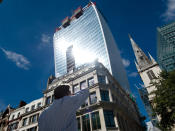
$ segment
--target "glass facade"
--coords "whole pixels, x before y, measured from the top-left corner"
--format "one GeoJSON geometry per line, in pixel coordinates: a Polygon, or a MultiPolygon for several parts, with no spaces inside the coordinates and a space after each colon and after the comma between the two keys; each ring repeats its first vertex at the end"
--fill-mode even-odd
{"type": "Polygon", "coordinates": [[[66,58],[67,68],[67,72],[69,72],[75,68],[75,60],[73,54],[73,45],[71,45],[71,46],[67,48],[66,53],[66,58]]]}
{"type": "MultiPolygon", "coordinates": [[[[77,16],[76,18],[74,14],[70,19],[66,18],[62,24],[64,24],[58,28],[60,29],[56,31],[54,35],[54,47],[55,69],[55,73],[56,77],[59,77],[68,73],[67,70],[67,58],[66,53],[67,49],[71,47],[72,48],[75,61],[75,68],[80,67],[80,66],[93,61],[97,60],[103,64],[118,81],[121,85],[124,88],[129,91],[129,86],[125,70],[122,64],[122,63],[118,49],[111,32],[106,22],[101,14],[93,3],[91,3],[82,9],[82,13],[77,16]]],[[[71,58],[70,55],[69,58],[71,58]]]]}
{"type": "Polygon", "coordinates": [[[157,53],[158,63],[159,63],[161,68],[164,70],[171,71],[175,69],[175,22],[174,21],[173,23],[166,25],[162,27],[157,28],[157,53]]]}

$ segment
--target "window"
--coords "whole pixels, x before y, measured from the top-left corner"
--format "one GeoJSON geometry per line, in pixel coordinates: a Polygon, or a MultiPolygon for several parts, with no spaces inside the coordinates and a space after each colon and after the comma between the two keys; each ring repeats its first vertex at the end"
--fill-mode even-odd
{"type": "Polygon", "coordinates": [[[50,96],[46,98],[46,105],[49,105],[51,102],[51,96],[50,96]]]}
{"type": "Polygon", "coordinates": [[[27,124],[27,118],[24,118],[23,120],[23,124],[21,125],[26,126],[27,124]]]}
{"type": "Polygon", "coordinates": [[[83,131],[90,131],[90,123],[89,114],[85,114],[87,115],[82,116],[82,125],[83,131]]]}
{"type": "Polygon", "coordinates": [[[87,89],[86,81],[84,81],[80,83],[81,90],[85,89],[86,87],[87,89]]]}
{"type": "Polygon", "coordinates": [[[80,117],[77,118],[78,127],[78,131],[81,131],[81,126],[80,121],[80,117]]]}
{"type": "Polygon", "coordinates": [[[20,111],[17,116],[18,118],[20,115],[20,111]]]}
{"type": "Polygon", "coordinates": [[[13,115],[12,117],[12,121],[14,119],[15,115],[13,115]]]}
{"type": "Polygon", "coordinates": [[[37,127],[33,127],[28,129],[26,130],[28,131],[37,131],[37,127]]]}
{"type": "Polygon", "coordinates": [[[156,78],[156,77],[153,71],[151,70],[147,72],[147,74],[150,80],[152,80],[156,78]]]}
{"type": "Polygon", "coordinates": [[[54,96],[55,95],[52,95],[51,103],[52,102],[53,104],[54,96]]]}
{"type": "Polygon", "coordinates": [[[37,105],[37,108],[40,108],[41,107],[41,103],[40,101],[37,105]]]}
{"type": "Polygon", "coordinates": [[[115,97],[112,93],[112,101],[115,102],[115,97]]]}
{"type": "Polygon", "coordinates": [[[34,115],[30,117],[30,122],[31,124],[37,122],[38,116],[38,114],[34,115]]]}
{"type": "Polygon", "coordinates": [[[100,90],[101,98],[102,101],[109,101],[109,91],[100,90]]]}
{"type": "Polygon", "coordinates": [[[81,107],[83,108],[87,106],[88,106],[88,100],[87,98],[85,102],[81,107]]]}
{"type": "Polygon", "coordinates": [[[7,130],[9,131],[13,131],[18,128],[18,122],[17,122],[15,123],[14,123],[10,125],[9,125],[7,130]]]}
{"type": "Polygon", "coordinates": [[[106,84],[106,80],[105,76],[98,76],[98,82],[102,84],[106,84]]]}
{"type": "Polygon", "coordinates": [[[31,111],[35,109],[35,105],[32,105],[31,110],[31,111]]]}
{"type": "Polygon", "coordinates": [[[106,127],[115,127],[114,117],[113,112],[114,111],[110,111],[104,110],[104,115],[105,119],[106,127]]]}
{"type": "Polygon", "coordinates": [[[78,85],[74,85],[73,88],[73,92],[76,93],[80,91],[79,85],[77,84],[78,85]]]}
{"type": "Polygon", "coordinates": [[[92,92],[90,95],[90,104],[93,104],[97,102],[96,92],[92,92]]]}
{"type": "Polygon", "coordinates": [[[88,80],[88,87],[90,87],[94,85],[94,78],[93,77],[89,79],[88,80]]]}
{"type": "Polygon", "coordinates": [[[94,130],[101,129],[101,125],[100,121],[99,112],[95,112],[91,114],[92,126],[93,131],[94,130]]]}
{"type": "Polygon", "coordinates": [[[26,108],[26,113],[29,112],[29,107],[26,108]]]}

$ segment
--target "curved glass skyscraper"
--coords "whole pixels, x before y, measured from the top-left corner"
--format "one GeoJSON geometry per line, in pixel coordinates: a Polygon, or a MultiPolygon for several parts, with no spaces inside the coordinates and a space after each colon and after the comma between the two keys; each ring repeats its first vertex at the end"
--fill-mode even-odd
{"type": "Polygon", "coordinates": [[[117,46],[110,30],[105,20],[101,14],[96,7],[94,3],[90,2],[88,5],[83,8],[79,7],[70,18],[67,17],[62,21],[62,25],[57,29],[54,35],[54,47],[55,69],[55,73],[56,77],[61,76],[78,67],[84,64],[92,61],[96,59],[100,62],[107,68],[120,84],[123,88],[129,91],[129,86],[128,81],[125,70],[123,66],[117,46]]]}

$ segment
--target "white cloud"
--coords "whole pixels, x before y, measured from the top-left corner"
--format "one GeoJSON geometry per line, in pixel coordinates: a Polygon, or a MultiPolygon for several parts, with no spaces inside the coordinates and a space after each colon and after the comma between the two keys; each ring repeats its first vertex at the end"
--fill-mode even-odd
{"type": "Polygon", "coordinates": [[[46,47],[52,47],[52,43],[51,39],[52,41],[51,36],[48,35],[44,33],[42,35],[41,33],[40,42],[37,47],[38,49],[42,49],[46,47]]]}
{"type": "Polygon", "coordinates": [[[41,36],[41,41],[42,43],[47,44],[51,42],[51,37],[49,35],[43,34],[41,36]]]}
{"type": "Polygon", "coordinates": [[[131,77],[137,77],[138,73],[136,72],[131,72],[131,74],[130,72],[128,76],[131,77]]]}
{"type": "Polygon", "coordinates": [[[165,1],[168,2],[166,4],[167,8],[164,14],[163,15],[165,21],[174,20],[175,18],[175,0],[169,0],[165,1]]]}
{"type": "Polygon", "coordinates": [[[26,59],[23,55],[15,53],[16,52],[9,51],[2,48],[1,49],[9,60],[13,61],[15,64],[16,62],[16,66],[23,69],[28,70],[30,65],[30,63],[27,59],[27,57],[26,59]]]}
{"type": "Polygon", "coordinates": [[[130,61],[127,59],[122,58],[122,62],[125,67],[128,67],[130,65],[130,61]]]}

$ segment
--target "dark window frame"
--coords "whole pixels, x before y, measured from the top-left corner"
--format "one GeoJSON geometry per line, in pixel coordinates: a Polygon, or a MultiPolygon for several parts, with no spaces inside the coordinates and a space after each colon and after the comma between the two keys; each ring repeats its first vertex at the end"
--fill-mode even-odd
{"type": "Polygon", "coordinates": [[[89,100],[90,98],[90,104],[95,104],[97,102],[97,98],[95,90],[94,92],[90,93],[89,100]],[[95,93],[95,97],[94,96],[92,97],[90,96],[94,95],[95,93]],[[93,98],[95,98],[95,101],[94,100],[93,98]],[[93,99],[93,100],[92,101],[92,99],[93,99]]]}
{"type": "Polygon", "coordinates": [[[85,131],[90,131],[91,130],[90,127],[90,119],[89,114],[85,114],[87,115],[83,115],[82,118],[82,130],[85,131]],[[86,119],[86,117],[87,117],[87,118],[86,119]]]}
{"type": "Polygon", "coordinates": [[[109,95],[109,91],[107,90],[100,90],[101,100],[104,101],[108,101],[109,103],[110,100],[109,95]]]}
{"type": "Polygon", "coordinates": [[[104,110],[104,115],[106,127],[116,127],[114,119],[114,116],[113,111],[109,110],[104,110]]]}
{"type": "Polygon", "coordinates": [[[102,129],[101,128],[101,124],[100,119],[99,111],[95,111],[97,112],[92,112],[91,114],[92,128],[94,130],[102,129]]]}
{"type": "Polygon", "coordinates": [[[94,79],[94,77],[92,77],[88,79],[88,87],[90,87],[94,85],[95,84],[94,79]]]}

